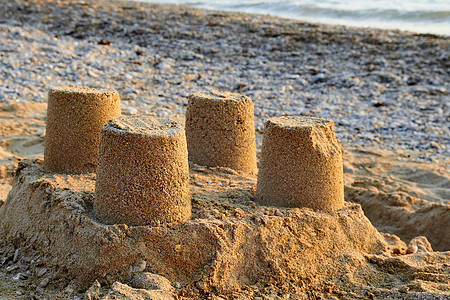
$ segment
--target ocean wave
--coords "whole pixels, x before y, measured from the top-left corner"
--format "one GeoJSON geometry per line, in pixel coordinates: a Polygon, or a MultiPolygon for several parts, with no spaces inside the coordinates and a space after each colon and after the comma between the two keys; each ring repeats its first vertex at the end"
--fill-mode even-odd
{"type": "Polygon", "coordinates": [[[434,33],[450,35],[450,2],[443,0],[374,0],[368,1],[346,0],[283,0],[279,1],[271,0],[250,0],[246,1],[238,0],[201,0],[197,1],[175,0],[140,0],[148,2],[171,4],[180,4],[209,9],[236,11],[267,14],[296,19],[321,22],[326,21],[333,24],[337,24],[357,26],[365,26],[369,24],[374,27],[410,30],[418,32],[434,33]]]}

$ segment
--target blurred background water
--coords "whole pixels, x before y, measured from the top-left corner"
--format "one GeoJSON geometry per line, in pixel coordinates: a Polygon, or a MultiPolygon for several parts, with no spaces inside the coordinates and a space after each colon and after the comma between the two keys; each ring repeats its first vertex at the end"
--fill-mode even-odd
{"type": "Polygon", "coordinates": [[[329,24],[337,24],[361,27],[369,27],[406,30],[414,32],[450,35],[450,0],[277,0],[162,0],[139,0],[139,1],[164,4],[180,4],[209,9],[266,14],[307,21],[329,24]]]}

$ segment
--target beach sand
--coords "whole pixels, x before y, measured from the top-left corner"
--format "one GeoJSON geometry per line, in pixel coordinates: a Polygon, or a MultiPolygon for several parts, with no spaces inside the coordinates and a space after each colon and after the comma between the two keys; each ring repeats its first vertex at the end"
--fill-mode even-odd
{"type": "Polygon", "coordinates": [[[450,184],[448,148],[448,38],[402,32],[327,26],[255,15],[206,11],[182,7],[111,1],[2,1],[0,16],[2,85],[0,92],[0,297],[4,299],[188,299],[444,299],[450,295],[450,184]],[[258,159],[261,151],[262,125],[270,116],[304,115],[330,118],[335,124],[336,135],[343,148],[345,207],[335,212],[324,212],[308,209],[261,206],[256,201],[256,177],[231,170],[190,164],[191,219],[178,225],[144,226],[108,225],[99,222],[93,209],[95,174],[66,175],[44,172],[42,164],[44,145],[47,91],[63,83],[118,89],[123,114],[145,113],[157,117],[170,117],[183,124],[188,94],[209,88],[246,94],[254,101],[258,159]]]}

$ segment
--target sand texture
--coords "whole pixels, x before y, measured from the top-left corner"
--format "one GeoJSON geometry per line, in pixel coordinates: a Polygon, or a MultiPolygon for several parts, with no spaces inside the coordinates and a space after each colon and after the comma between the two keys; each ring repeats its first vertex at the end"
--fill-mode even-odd
{"type": "Polygon", "coordinates": [[[120,101],[119,94],[114,90],[106,90],[75,86],[60,86],[51,89],[48,94],[48,103],[46,135],[45,138],[46,142],[44,151],[45,165],[48,169],[57,172],[79,173],[95,171],[97,165],[100,128],[111,118],[120,116],[120,101]]]}
{"type": "Polygon", "coordinates": [[[266,123],[263,137],[260,166],[258,175],[257,194],[258,202],[265,205],[288,207],[309,207],[315,209],[334,210],[342,208],[344,204],[344,191],[342,154],[341,147],[335,137],[333,122],[327,119],[308,117],[276,117],[269,119],[266,123]]]}
{"type": "Polygon", "coordinates": [[[190,95],[186,112],[186,134],[188,146],[189,160],[200,165],[226,167],[246,173],[253,174],[257,174],[256,155],[256,148],[253,103],[249,98],[243,95],[229,93],[210,92],[212,93],[197,93],[190,95]]]}
{"type": "MultiPolygon", "coordinates": [[[[139,294],[139,289],[128,276],[131,271],[156,273],[166,277],[176,289],[175,294],[189,298],[205,294],[198,288],[206,285],[197,282],[203,277],[216,283],[222,278],[221,285],[243,286],[231,292],[213,292],[225,298],[238,297],[243,299],[268,295],[296,295],[300,297],[330,296],[357,299],[364,295],[373,295],[377,298],[404,299],[443,299],[450,291],[448,281],[449,252],[425,252],[418,249],[415,253],[407,254],[408,242],[417,235],[428,236],[433,250],[449,250],[446,229],[449,206],[446,200],[450,175],[442,167],[408,160],[407,156],[387,152],[352,149],[344,152],[344,163],[347,201],[360,203],[371,220],[381,231],[396,233],[402,238],[382,234],[381,245],[388,245],[388,250],[373,257],[367,249],[348,254],[365,243],[380,242],[378,234],[359,210],[354,217],[341,219],[335,217],[349,210],[345,208],[333,214],[315,212],[309,209],[285,209],[260,206],[254,202],[256,183],[255,177],[243,177],[230,169],[202,167],[191,164],[192,220],[175,226],[135,227],[103,224],[96,219],[93,211],[95,175],[67,175],[45,173],[42,164],[23,163],[7,203],[0,208],[0,230],[2,238],[3,284],[0,288],[2,295],[19,290],[26,294],[51,295],[67,298],[79,288],[78,274],[83,274],[87,285],[100,273],[101,288],[90,290],[103,297],[133,293],[139,294]],[[332,243],[346,243],[351,241],[347,254],[337,257],[331,252],[322,251],[332,243]],[[221,258],[221,267],[215,277],[195,267],[221,258]],[[17,285],[25,280],[15,281],[7,277],[29,271],[27,286],[38,286],[31,290],[17,285]],[[255,265],[262,270],[261,281],[252,284],[246,277],[254,278],[255,265]],[[218,245],[221,255],[201,256],[218,245]],[[281,282],[263,274],[283,273],[281,282]],[[320,275],[311,269],[337,273],[330,277],[320,275]],[[402,206],[387,201],[405,198],[402,206]],[[122,268],[128,270],[120,275],[109,273],[122,268]],[[295,270],[299,270],[303,277],[295,281],[295,270]],[[44,288],[39,285],[48,279],[49,283],[44,288]],[[247,270],[248,275],[238,276],[242,270],[247,270]],[[177,252],[181,253],[171,260],[166,260],[177,252]],[[332,265],[337,263],[341,264],[338,271],[332,265]],[[272,254],[279,256],[281,260],[273,260],[272,254]],[[118,281],[126,285],[108,285],[118,281]],[[152,243],[141,242],[151,237],[152,243]],[[242,235],[249,231],[256,236],[242,235]],[[293,254],[296,248],[303,255],[293,254]],[[334,221],[343,224],[329,226],[334,221]],[[111,260],[117,254],[121,259],[111,260]],[[342,231],[336,229],[346,224],[342,231]],[[101,253],[108,253],[106,260],[101,253]]],[[[3,179],[5,190],[9,190],[11,166],[17,165],[17,157],[34,156],[43,152],[43,138],[19,132],[21,122],[29,123],[31,118],[23,117],[10,133],[2,137],[4,153],[9,153],[13,148],[16,155],[2,156],[7,178],[3,179]]],[[[42,112],[40,117],[45,117],[45,110],[35,105],[8,109],[8,115],[22,115],[24,111],[42,112]]]]}
{"type": "MultiPolygon", "coordinates": [[[[359,205],[349,203],[342,209],[332,213],[314,211],[308,208],[280,209],[255,205],[251,191],[256,183],[254,178],[241,176],[223,169],[210,170],[191,164],[193,214],[192,219],[174,226],[147,226],[107,225],[96,219],[93,209],[95,179],[93,175],[53,175],[45,172],[40,162],[23,162],[19,166],[14,184],[6,202],[0,209],[0,231],[24,253],[37,249],[46,265],[56,267],[72,288],[87,288],[97,279],[103,286],[117,282],[133,285],[135,274],[148,271],[166,277],[176,289],[177,294],[186,297],[202,294],[236,295],[244,299],[267,293],[288,294],[302,296],[318,294],[330,295],[398,295],[403,289],[414,295],[426,291],[431,296],[448,291],[449,252],[419,252],[403,256],[407,245],[395,236],[380,234],[364,215],[359,205]],[[212,184],[208,189],[198,185],[202,176],[216,182],[228,182],[227,186],[212,184]]],[[[57,281],[58,276],[52,274],[52,280],[57,281]]]]}
{"type": "Polygon", "coordinates": [[[450,195],[450,179],[448,171],[444,168],[433,164],[427,164],[410,161],[406,155],[396,156],[389,152],[378,150],[360,150],[353,152],[346,152],[347,161],[344,165],[349,172],[345,174],[346,182],[345,191],[346,199],[362,205],[365,214],[380,231],[395,234],[407,241],[417,236],[425,235],[432,245],[433,249],[447,252],[450,248],[450,207],[449,203],[450,195]],[[354,169],[355,173],[351,173],[354,169]]]}
{"type": "Polygon", "coordinates": [[[162,223],[174,223],[187,220],[191,214],[191,205],[189,193],[189,182],[188,159],[185,132],[179,123],[166,119],[159,119],[143,116],[125,116],[108,121],[102,128],[100,138],[100,147],[95,192],[95,203],[94,207],[99,216],[112,223],[124,223],[130,225],[154,225],[162,223]]]}
{"type": "MultiPolygon", "coordinates": [[[[278,299],[448,299],[450,295],[450,239],[449,235],[450,197],[448,104],[450,84],[448,80],[449,37],[408,33],[400,31],[323,25],[257,15],[202,10],[189,7],[110,0],[0,0],[0,233],[0,299],[88,299],[92,300],[133,299],[278,299]],[[146,114],[156,118],[167,118],[184,124],[188,96],[199,91],[223,90],[246,95],[253,101],[257,158],[260,163],[264,124],[269,118],[289,115],[323,117],[334,121],[336,138],[342,145],[345,202],[343,208],[332,211],[259,205],[256,195],[257,176],[224,167],[208,167],[190,163],[191,218],[184,222],[151,226],[111,224],[101,219],[94,208],[97,173],[60,174],[46,170],[43,164],[48,92],[52,86],[79,85],[119,91],[123,115],[146,114]]],[[[147,135],[147,130],[136,130],[135,135],[147,135]]]]}

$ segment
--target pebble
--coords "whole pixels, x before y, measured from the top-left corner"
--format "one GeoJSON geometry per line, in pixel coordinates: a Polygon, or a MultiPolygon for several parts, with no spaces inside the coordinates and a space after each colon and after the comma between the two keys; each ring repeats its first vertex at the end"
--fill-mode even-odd
{"type": "Polygon", "coordinates": [[[159,275],[146,272],[138,273],[133,275],[130,281],[130,285],[135,288],[141,289],[154,290],[162,290],[168,292],[173,292],[174,288],[171,285],[170,281],[164,277],[159,275]]]}
{"type": "Polygon", "coordinates": [[[28,279],[28,275],[26,273],[22,273],[20,272],[18,273],[14,276],[13,277],[14,280],[24,280],[28,279]]]}
{"type": "MultiPolygon", "coordinates": [[[[359,146],[389,150],[404,149],[420,160],[448,159],[450,152],[448,113],[450,83],[445,62],[449,60],[448,37],[429,37],[401,32],[331,26],[315,28],[301,22],[256,15],[250,17],[234,13],[225,13],[224,25],[205,26],[212,17],[208,12],[180,6],[165,6],[164,12],[157,6],[150,8],[144,3],[130,3],[126,10],[118,4],[113,11],[100,6],[69,6],[65,2],[51,7],[45,4],[28,3],[27,15],[22,13],[22,6],[17,1],[5,1],[0,18],[0,92],[0,103],[8,104],[47,101],[47,92],[53,86],[65,84],[84,85],[117,89],[123,100],[122,110],[124,114],[144,113],[160,117],[172,117],[185,114],[187,94],[204,90],[230,90],[245,94],[253,100],[255,108],[255,125],[257,132],[263,132],[264,124],[268,117],[286,115],[305,115],[331,118],[335,124],[336,135],[344,146],[359,146]],[[111,24],[77,29],[77,24],[111,24]],[[147,35],[142,28],[153,29],[147,35]],[[269,31],[274,34],[271,38],[264,35],[269,31]],[[42,15],[46,15],[46,23],[41,22],[42,15]],[[99,45],[100,40],[109,41],[99,45]]],[[[262,139],[257,138],[258,148],[262,139]]]]}
{"type": "Polygon", "coordinates": [[[47,269],[46,268],[42,268],[37,274],[38,277],[41,277],[47,273],[47,269]]]}
{"type": "Polygon", "coordinates": [[[350,174],[354,174],[354,169],[350,168],[347,168],[345,166],[343,172],[346,173],[350,174]]]}
{"type": "Polygon", "coordinates": [[[127,114],[133,115],[138,113],[138,109],[134,107],[125,107],[127,108],[123,109],[124,113],[127,114]]]}
{"type": "Polygon", "coordinates": [[[157,64],[157,68],[165,70],[170,69],[172,67],[169,61],[162,61],[161,63],[157,64]]]}
{"type": "Polygon", "coordinates": [[[16,262],[18,258],[19,253],[19,249],[16,249],[13,257],[13,262],[16,262]]]}
{"type": "Polygon", "coordinates": [[[314,81],[317,82],[321,82],[325,81],[326,76],[324,75],[326,74],[320,73],[314,76],[314,81]]]}
{"type": "Polygon", "coordinates": [[[124,75],[124,78],[128,80],[132,80],[133,78],[133,76],[127,73],[127,74],[124,75]]]}
{"type": "Polygon", "coordinates": [[[46,278],[45,278],[40,282],[39,286],[42,288],[44,288],[49,284],[50,280],[48,277],[46,278]]]}
{"type": "Polygon", "coordinates": [[[39,136],[45,136],[45,130],[42,129],[37,131],[34,133],[39,136]]]}
{"type": "Polygon", "coordinates": [[[143,272],[141,271],[145,270],[146,266],[147,266],[147,262],[144,260],[141,260],[137,261],[133,267],[132,273],[133,272],[143,272]]]}
{"type": "Polygon", "coordinates": [[[7,272],[11,272],[19,268],[18,267],[17,265],[12,265],[14,266],[8,266],[6,269],[7,272]]]}

